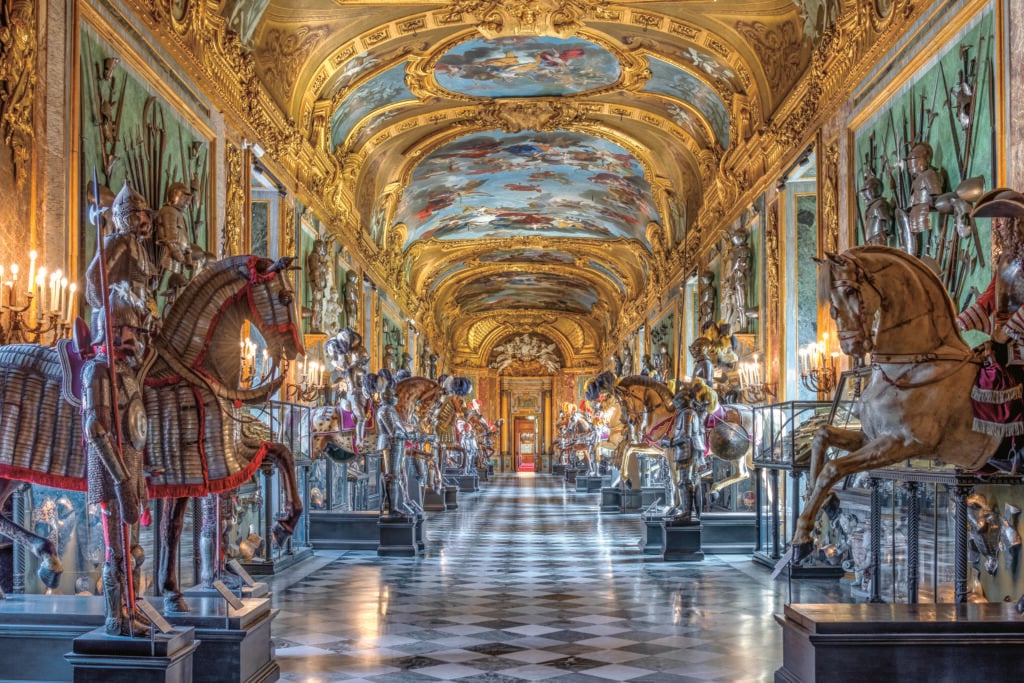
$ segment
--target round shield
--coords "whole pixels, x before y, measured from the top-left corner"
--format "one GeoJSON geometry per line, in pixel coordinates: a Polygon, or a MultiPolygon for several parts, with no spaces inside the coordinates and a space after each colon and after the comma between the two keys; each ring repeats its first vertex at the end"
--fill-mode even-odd
{"type": "Polygon", "coordinates": [[[148,423],[144,405],[140,397],[136,396],[128,403],[127,412],[125,423],[129,441],[135,450],[142,450],[146,444],[148,433],[148,423]]]}
{"type": "Polygon", "coordinates": [[[750,447],[750,440],[746,431],[741,425],[730,422],[724,421],[716,424],[712,429],[708,437],[710,450],[712,454],[721,459],[729,461],[736,461],[744,457],[750,447]]]}

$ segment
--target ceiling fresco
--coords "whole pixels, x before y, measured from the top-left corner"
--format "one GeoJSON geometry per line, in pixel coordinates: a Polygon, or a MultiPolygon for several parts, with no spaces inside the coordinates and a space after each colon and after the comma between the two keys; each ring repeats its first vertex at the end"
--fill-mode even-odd
{"type": "Polygon", "coordinates": [[[462,138],[432,153],[417,166],[396,213],[396,221],[407,226],[407,246],[414,241],[432,239],[506,238],[532,235],[583,238],[626,238],[644,241],[648,221],[658,221],[650,187],[636,158],[611,141],[581,133],[557,131],[549,133],[480,133],[462,138]]]}
{"type": "Polygon", "coordinates": [[[303,198],[364,271],[419,328],[452,367],[481,361],[496,340],[530,332],[556,339],[572,367],[597,367],[614,347],[644,324],[650,309],[662,306],[665,292],[726,226],[740,199],[764,175],[766,159],[784,159],[786,140],[807,139],[804,130],[790,130],[807,92],[812,59],[827,26],[860,27],[870,0],[686,0],[543,0],[226,0],[190,5],[239,31],[244,52],[220,81],[243,80],[247,58],[253,60],[263,99],[242,102],[241,109],[279,108],[251,125],[276,131],[264,147],[271,162],[296,157],[284,170],[305,190],[303,198]]]}
{"type": "Polygon", "coordinates": [[[581,315],[589,315],[600,298],[593,287],[577,282],[568,282],[562,277],[547,273],[500,273],[488,275],[467,283],[454,299],[462,313],[469,314],[498,309],[536,309],[581,315]]]}
{"type": "Polygon", "coordinates": [[[651,77],[644,87],[644,91],[666,95],[680,102],[687,102],[703,114],[710,124],[723,148],[729,148],[729,117],[727,109],[719,96],[706,84],[687,71],[655,57],[649,57],[651,77]]]}
{"type": "Polygon", "coordinates": [[[511,263],[520,262],[544,265],[572,265],[576,259],[574,255],[565,251],[548,250],[524,248],[514,248],[512,249],[498,249],[477,257],[481,263],[511,263]]]}
{"type": "Polygon", "coordinates": [[[493,40],[470,40],[451,49],[442,56],[433,71],[440,87],[467,95],[481,97],[522,97],[568,95],[611,85],[617,81],[621,72],[618,59],[606,49],[586,40],[520,36],[493,40]]]}
{"type": "Polygon", "coordinates": [[[331,147],[341,144],[361,119],[374,112],[378,113],[364,125],[368,128],[378,125],[392,116],[392,104],[416,99],[405,83],[405,63],[397,65],[370,79],[358,87],[344,99],[333,115],[331,121],[331,147]]]}

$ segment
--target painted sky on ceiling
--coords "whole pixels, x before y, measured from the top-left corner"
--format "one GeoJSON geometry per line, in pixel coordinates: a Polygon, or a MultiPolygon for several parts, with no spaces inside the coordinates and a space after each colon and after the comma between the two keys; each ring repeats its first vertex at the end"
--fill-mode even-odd
{"type": "Polygon", "coordinates": [[[646,223],[659,220],[641,166],[633,156],[614,143],[582,133],[559,131],[547,133],[478,133],[462,138],[432,153],[418,165],[397,209],[395,221],[407,224],[408,243],[423,239],[507,238],[522,235],[539,235],[580,238],[634,238],[646,243],[646,223]]]}
{"type": "Polygon", "coordinates": [[[622,72],[617,58],[603,47],[579,38],[527,37],[523,36],[490,40],[476,39],[457,45],[444,54],[435,67],[435,77],[439,85],[452,91],[478,97],[521,97],[562,95],[583,92],[615,83],[622,72]]]}
{"type": "MultiPolygon", "coordinates": [[[[376,109],[401,101],[416,99],[405,83],[405,63],[403,62],[366,81],[345,98],[333,115],[331,121],[331,148],[342,143],[358,122],[365,116],[376,109]]],[[[372,126],[391,116],[388,112],[383,112],[376,119],[368,124],[372,126]]]]}
{"type": "Polygon", "coordinates": [[[614,283],[621,293],[625,294],[626,290],[625,284],[622,281],[617,275],[600,263],[592,259],[588,261],[590,267],[606,276],[614,283]]]}
{"type": "Polygon", "coordinates": [[[652,76],[643,87],[642,91],[658,93],[688,102],[701,112],[709,122],[720,144],[726,149],[729,145],[729,118],[727,110],[721,99],[709,86],[686,71],[654,57],[648,57],[652,76]]]}
{"type": "Polygon", "coordinates": [[[498,263],[521,262],[549,265],[572,265],[575,261],[575,257],[571,253],[563,251],[522,248],[514,248],[510,249],[498,249],[479,256],[479,261],[483,263],[498,263]]]}
{"type": "Polygon", "coordinates": [[[589,314],[598,300],[598,294],[592,287],[549,274],[537,273],[501,273],[483,276],[465,284],[454,299],[463,312],[469,314],[489,310],[493,307],[504,308],[525,308],[550,310],[568,313],[589,314]]]}

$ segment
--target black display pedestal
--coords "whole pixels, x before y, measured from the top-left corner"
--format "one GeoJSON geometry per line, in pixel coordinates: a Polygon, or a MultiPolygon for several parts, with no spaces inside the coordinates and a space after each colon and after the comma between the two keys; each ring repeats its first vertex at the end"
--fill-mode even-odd
{"type": "Polygon", "coordinates": [[[452,482],[457,486],[459,491],[464,492],[475,492],[479,490],[479,478],[476,473],[466,474],[462,473],[461,470],[453,470],[445,472],[444,478],[452,482]]]}
{"type": "MultiPolygon", "coordinates": [[[[237,595],[243,599],[255,599],[269,597],[270,593],[268,584],[264,582],[256,582],[251,586],[242,585],[239,589],[232,591],[237,595]]],[[[211,586],[195,585],[182,591],[191,607],[193,598],[200,598],[219,597],[220,595],[216,589],[211,586]]],[[[151,602],[156,602],[158,598],[150,598],[151,602]]]]}
{"type": "Polygon", "coordinates": [[[577,477],[579,471],[572,468],[566,467],[564,471],[564,476],[566,484],[574,486],[576,485],[577,477]]]}
{"type": "Polygon", "coordinates": [[[705,552],[721,554],[752,554],[757,542],[757,531],[755,513],[751,512],[705,512],[702,516],[703,527],[702,538],[702,547],[705,552]]]}
{"type": "Polygon", "coordinates": [[[309,513],[311,542],[316,549],[344,550],[376,550],[381,541],[378,526],[380,515],[376,510],[338,512],[316,511],[309,513]]]}
{"type": "Polygon", "coordinates": [[[684,561],[688,562],[701,561],[705,558],[701,547],[701,520],[694,520],[687,522],[681,522],[662,520],[660,524],[664,536],[661,551],[662,556],[665,561],[684,561]]]}
{"type": "Polygon", "coordinates": [[[165,617],[176,627],[193,627],[200,646],[193,656],[193,680],[197,683],[272,683],[280,678],[280,667],[274,658],[271,640],[271,625],[279,610],[271,609],[269,598],[243,599],[243,608],[231,609],[220,595],[213,597],[189,598],[190,613],[165,613],[165,617]]]}
{"type": "Polygon", "coordinates": [[[73,683],[190,683],[193,679],[193,656],[199,645],[195,638],[195,631],[192,627],[176,628],[169,634],[158,633],[153,639],[141,638],[114,637],[106,635],[102,626],[74,639],[71,651],[63,656],[73,666],[73,683]]]}
{"type": "Polygon", "coordinates": [[[641,549],[644,554],[649,554],[654,555],[661,554],[664,543],[663,519],[660,517],[653,517],[641,516],[642,528],[642,534],[640,544],[641,549]]]}
{"type": "Polygon", "coordinates": [[[380,517],[378,522],[379,542],[377,549],[378,556],[404,557],[412,557],[418,555],[421,550],[419,541],[422,537],[422,520],[417,518],[408,518],[400,517],[396,518],[380,517]]]}
{"type": "Polygon", "coordinates": [[[489,479],[489,472],[487,468],[477,467],[477,475],[480,482],[487,482],[489,479]]]}
{"type": "Polygon", "coordinates": [[[565,476],[566,466],[564,463],[553,463],[552,466],[552,475],[559,476],[565,476]]]}
{"type": "Polygon", "coordinates": [[[424,511],[433,512],[440,512],[446,510],[444,487],[440,493],[439,493],[428,487],[423,487],[423,501],[422,505],[424,511]]]}
{"type": "Polygon", "coordinates": [[[600,512],[610,512],[619,513],[622,507],[622,491],[617,487],[603,487],[601,490],[601,499],[600,512]]]}
{"type": "Polygon", "coordinates": [[[642,491],[635,489],[622,489],[620,508],[621,512],[631,512],[643,509],[642,502],[642,491]]]}
{"type": "Polygon", "coordinates": [[[104,624],[104,606],[102,597],[81,597],[62,595],[7,595],[7,600],[0,600],[0,658],[3,680],[15,681],[46,680],[71,681],[73,676],[72,666],[63,658],[71,649],[73,640],[104,624]]]}
{"type": "Polygon", "coordinates": [[[458,509],[458,503],[457,499],[458,495],[458,486],[446,485],[444,489],[445,510],[454,510],[458,509]]]}
{"type": "Polygon", "coordinates": [[[576,478],[576,492],[597,493],[601,492],[602,488],[610,483],[608,478],[600,476],[578,475],[576,478]]]}
{"type": "Polygon", "coordinates": [[[835,683],[889,680],[912,681],[948,681],[985,683],[1015,679],[1011,672],[1019,671],[1024,638],[1024,619],[1016,613],[1014,603],[932,604],[864,604],[787,604],[783,615],[774,616],[783,629],[783,666],[775,672],[775,683],[835,683]]]}

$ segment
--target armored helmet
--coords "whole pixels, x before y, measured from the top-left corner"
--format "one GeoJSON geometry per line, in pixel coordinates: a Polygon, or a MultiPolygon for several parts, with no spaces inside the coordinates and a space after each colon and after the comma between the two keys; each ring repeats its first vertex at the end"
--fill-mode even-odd
{"type": "Polygon", "coordinates": [[[115,198],[111,207],[111,215],[115,229],[118,233],[130,232],[132,228],[131,219],[133,213],[137,211],[149,211],[150,207],[144,197],[133,189],[126,180],[124,185],[115,198]]]}

